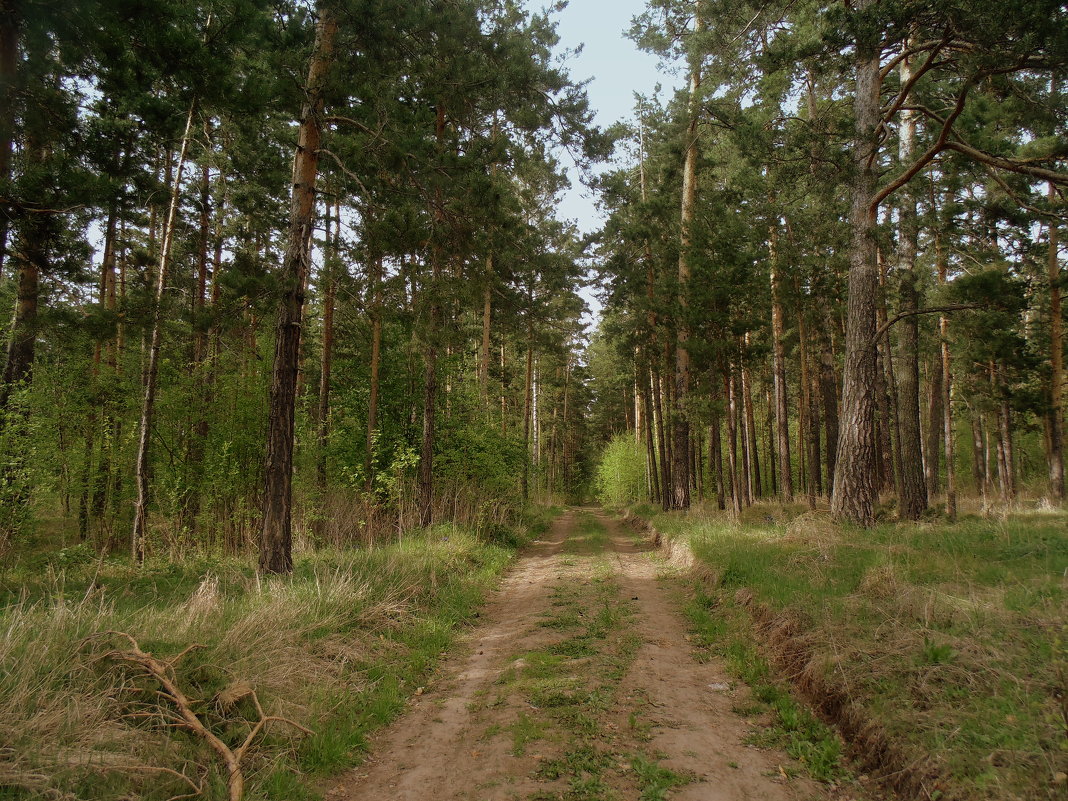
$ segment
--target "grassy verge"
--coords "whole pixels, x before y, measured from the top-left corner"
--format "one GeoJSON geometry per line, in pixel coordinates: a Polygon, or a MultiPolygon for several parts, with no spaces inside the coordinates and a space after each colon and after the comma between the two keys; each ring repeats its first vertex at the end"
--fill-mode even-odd
{"type": "MultiPolygon", "coordinates": [[[[257,699],[266,715],[283,717],[311,730],[310,736],[283,722],[272,722],[257,736],[243,763],[249,798],[298,800],[316,798],[308,780],[340,770],[359,761],[369,732],[392,719],[420,684],[512,557],[512,548],[482,541],[454,527],[440,526],[387,546],[365,551],[321,551],[298,558],[292,579],[260,580],[247,560],[200,558],[178,563],[150,563],[137,570],[122,560],[99,560],[78,548],[27,561],[0,574],[0,744],[0,798],[66,797],[167,799],[202,786],[206,799],[226,796],[225,772],[202,738],[173,725],[173,706],[157,694],[159,684],[113,656],[125,643],[107,631],[126,632],[159,660],[174,660],[173,675],[201,722],[231,748],[239,747],[260,715],[257,699]]],[[[545,515],[527,521],[535,532],[546,527],[545,515]]]]}
{"type": "MultiPolygon", "coordinates": [[[[1017,513],[998,520],[971,518],[955,523],[885,524],[867,532],[834,526],[821,516],[766,505],[753,508],[739,525],[718,517],[654,515],[652,522],[663,534],[685,538],[712,576],[690,613],[710,643],[722,641],[736,670],[759,690],[767,667],[759,654],[744,646],[753,629],[743,606],[753,600],[772,615],[770,628],[787,625],[798,633],[822,677],[884,727],[892,742],[915,754],[928,755],[946,783],[926,790],[930,798],[1021,799],[1068,799],[1068,618],[1067,614],[1068,514],[1051,512],[1017,513]]],[[[810,717],[768,691],[764,695],[787,731],[808,729],[810,717]]],[[[832,752],[797,744],[795,755],[818,773],[831,761],[832,752]]]]}

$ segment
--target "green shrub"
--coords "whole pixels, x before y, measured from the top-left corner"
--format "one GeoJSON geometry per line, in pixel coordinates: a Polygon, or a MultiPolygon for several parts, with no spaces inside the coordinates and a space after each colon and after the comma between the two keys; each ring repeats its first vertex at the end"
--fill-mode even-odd
{"type": "Polygon", "coordinates": [[[602,504],[612,506],[621,506],[642,501],[647,498],[646,456],[643,446],[635,440],[632,434],[619,434],[609,443],[604,452],[595,474],[595,490],[598,498],[602,504]]]}

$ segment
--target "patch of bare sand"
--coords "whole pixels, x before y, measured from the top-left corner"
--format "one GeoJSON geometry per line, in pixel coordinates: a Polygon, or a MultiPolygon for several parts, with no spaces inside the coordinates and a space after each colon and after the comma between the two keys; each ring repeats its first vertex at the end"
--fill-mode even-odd
{"type": "Polygon", "coordinates": [[[634,535],[607,516],[601,516],[612,538],[623,595],[636,601],[639,611],[634,622],[642,644],[620,688],[617,719],[627,720],[644,706],[644,716],[652,725],[647,749],[665,755],[660,764],[679,773],[695,776],[697,781],[673,791],[671,798],[681,801],[742,801],[759,798],[769,801],[793,801],[830,798],[821,785],[801,778],[788,779],[782,766],[791,764],[788,757],[775,751],[758,749],[743,743],[751,726],[731,711],[737,694],[745,694],[746,688],[734,688],[719,660],[698,664],[686,638],[686,626],[676,605],[677,582],[657,579],[658,565],[634,542],[634,535]]]}

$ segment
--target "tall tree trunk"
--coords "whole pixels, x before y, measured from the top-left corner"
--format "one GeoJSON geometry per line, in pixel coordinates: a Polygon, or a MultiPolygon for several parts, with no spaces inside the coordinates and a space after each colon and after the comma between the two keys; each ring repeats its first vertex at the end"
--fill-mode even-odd
{"type": "MultiPolygon", "coordinates": [[[[879,432],[883,462],[883,488],[887,490],[894,489],[898,497],[902,496],[901,443],[898,421],[898,396],[893,354],[889,333],[879,341],[876,357],[877,365],[877,390],[879,394],[880,424],[879,432]]],[[[886,271],[881,252],[876,256],[879,269],[880,294],[877,304],[877,322],[880,328],[887,324],[888,316],[886,306],[886,271]]]]}
{"type": "Polygon", "coordinates": [[[927,408],[927,425],[926,444],[924,450],[924,468],[928,502],[937,495],[940,489],[941,460],[943,425],[943,380],[942,357],[940,352],[936,352],[930,359],[928,371],[929,381],[929,390],[927,408]]]}
{"type": "MultiPolygon", "coordinates": [[[[856,80],[854,104],[855,142],[853,152],[854,171],[852,183],[851,238],[841,428],[839,438],[832,506],[833,518],[871,527],[875,520],[876,485],[875,394],[876,365],[874,335],[876,331],[875,309],[878,290],[878,279],[875,255],[875,215],[873,205],[875,194],[875,157],[877,153],[877,135],[881,123],[879,46],[874,36],[863,37],[856,42],[856,80]]],[[[873,0],[858,0],[853,7],[862,15],[871,5],[873,0]]]]}
{"type": "Polygon", "coordinates": [[[830,329],[830,314],[828,309],[825,318],[827,328],[823,333],[820,356],[820,384],[825,435],[826,473],[826,486],[829,493],[833,490],[836,465],[835,461],[839,431],[838,415],[837,384],[834,354],[832,348],[830,329]]]}
{"type": "Polygon", "coordinates": [[[308,72],[305,103],[302,109],[293,173],[293,183],[286,251],[282,261],[281,282],[284,293],[277,312],[275,354],[269,400],[268,425],[259,566],[261,573],[284,574],[292,571],[292,480],[296,393],[306,284],[310,265],[310,248],[315,215],[316,184],[322,127],[321,114],[327,74],[333,59],[338,23],[327,3],[320,2],[315,44],[308,72]]]}
{"type": "Polygon", "coordinates": [[[501,387],[500,399],[501,421],[501,436],[507,435],[507,420],[506,416],[507,410],[507,400],[505,391],[507,384],[506,359],[506,347],[503,340],[500,349],[501,387]]]}
{"type": "MultiPolygon", "coordinates": [[[[0,382],[0,427],[4,424],[4,412],[8,410],[11,395],[17,388],[30,382],[35,361],[41,275],[47,271],[53,224],[52,215],[44,213],[28,213],[20,222],[13,258],[17,275],[16,299],[7,346],[5,363],[0,382]]],[[[48,150],[32,135],[27,137],[25,157],[28,169],[34,170],[48,158],[48,150]]]]}
{"type": "Polygon", "coordinates": [[[424,384],[423,423],[417,493],[420,526],[427,527],[433,523],[433,459],[436,434],[436,421],[438,386],[438,348],[444,322],[442,305],[439,297],[443,255],[436,246],[431,257],[432,264],[431,297],[428,338],[424,355],[424,384]]]}
{"type": "Polygon", "coordinates": [[[726,503],[721,436],[721,414],[717,411],[713,411],[709,435],[709,451],[711,468],[714,473],[716,482],[717,508],[725,511],[726,503]]]}
{"type": "MultiPolygon", "coordinates": [[[[102,422],[101,427],[103,439],[100,450],[100,457],[92,484],[92,495],[90,516],[102,520],[107,510],[109,492],[113,484],[112,468],[119,444],[121,419],[115,409],[115,399],[111,393],[106,393],[102,400],[102,422]]],[[[101,269],[102,305],[117,318],[120,296],[120,281],[116,273],[119,245],[118,220],[118,204],[116,199],[109,209],[108,222],[105,228],[105,241],[101,269]]],[[[103,358],[110,376],[118,377],[121,373],[122,322],[117,319],[115,335],[104,347],[103,358]]],[[[123,224],[122,235],[126,229],[123,224]]]]}
{"type": "Polygon", "coordinates": [[[144,379],[144,391],[141,409],[135,476],[137,491],[130,545],[132,558],[139,564],[144,561],[148,508],[150,497],[150,443],[154,419],[159,357],[162,343],[163,303],[174,231],[181,192],[182,175],[188,151],[196,105],[195,100],[189,110],[183,135],[177,167],[173,180],[170,203],[161,238],[152,315],[152,321],[144,379]]]}
{"type": "Polygon", "coordinates": [[[779,485],[781,500],[785,503],[792,503],[794,494],[789,433],[789,419],[786,377],[786,364],[784,346],[785,333],[784,316],[782,302],[782,287],[777,256],[777,229],[772,225],[769,235],[769,259],[771,267],[772,326],[772,356],[779,485]]]}
{"type": "Polygon", "coordinates": [[[1016,481],[1015,452],[1013,437],[1012,414],[1002,367],[991,364],[991,370],[998,398],[998,463],[1002,497],[1006,501],[1015,500],[1017,493],[1016,481]]]}
{"type": "Polygon", "coordinates": [[[188,530],[191,537],[195,534],[201,499],[201,485],[200,478],[207,437],[209,432],[208,409],[210,390],[206,366],[208,358],[208,333],[204,318],[207,297],[210,246],[212,237],[211,222],[210,169],[205,163],[201,171],[200,217],[196,285],[193,297],[192,317],[193,321],[192,371],[195,378],[190,405],[194,415],[186,450],[186,482],[182,502],[181,519],[182,527],[188,530]]]}
{"type": "Polygon", "coordinates": [[[492,253],[486,258],[486,277],[483,292],[482,331],[478,375],[480,397],[484,411],[488,411],[489,406],[488,391],[489,364],[490,356],[492,311],[492,285],[494,274],[494,257],[492,253]]]}
{"type": "Polygon", "coordinates": [[[531,458],[530,447],[533,398],[533,327],[532,308],[528,311],[527,330],[527,348],[524,393],[523,431],[524,457],[521,481],[521,492],[524,505],[529,501],[529,470],[531,458]]]}
{"type": "MultiPolygon", "coordinates": [[[[104,347],[99,338],[94,344],[90,380],[93,396],[93,401],[87,414],[83,466],[79,504],[79,539],[85,541],[88,537],[91,517],[95,511],[94,490],[100,487],[94,487],[93,455],[95,450],[95,436],[98,427],[108,428],[108,413],[104,411],[103,418],[104,426],[99,425],[98,416],[100,396],[99,379],[104,347]]],[[[113,199],[109,206],[105,230],[98,289],[99,293],[99,304],[102,309],[113,309],[113,302],[109,299],[113,294],[112,284],[114,279],[115,241],[117,227],[118,201],[113,199]]],[[[101,452],[101,462],[107,457],[106,435],[101,452]]],[[[108,399],[104,397],[101,406],[108,406],[108,399]]],[[[100,474],[98,470],[96,474],[98,483],[100,474]]]]}
{"type": "Polygon", "coordinates": [[[334,319],[338,276],[337,272],[339,257],[341,225],[339,208],[335,208],[332,230],[330,209],[328,202],[325,211],[326,222],[325,229],[322,280],[322,340],[320,358],[320,377],[318,394],[316,471],[319,500],[321,507],[316,523],[320,538],[324,537],[326,530],[325,512],[328,487],[328,452],[331,428],[330,424],[333,358],[335,334],[334,329],[334,319]]]}
{"type": "MultiPolygon", "coordinates": [[[[698,94],[701,83],[701,55],[693,54],[692,58],[689,88],[689,122],[686,135],[680,220],[680,245],[678,275],[680,314],[676,332],[674,406],[672,418],[673,459],[672,464],[672,494],[670,506],[674,509],[688,509],[690,505],[689,437],[690,433],[688,400],[690,384],[690,356],[687,346],[689,337],[688,306],[688,286],[692,270],[690,263],[692,243],[692,224],[696,202],[699,132],[698,94]]],[[[705,29],[699,0],[695,0],[695,34],[705,29]]]]}
{"type": "MultiPolygon", "coordinates": [[[[1061,299],[1061,275],[1058,245],[1058,218],[1051,218],[1049,225],[1047,267],[1050,298],[1050,368],[1049,448],[1049,478],[1051,495],[1055,503],[1063,504],[1065,499],[1064,436],[1064,405],[1065,383],[1062,304],[1061,299]]],[[[1048,194],[1051,204],[1056,202],[1055,186],[1051,183],[1048,188],[1048,194]]]]}
{"type": "MultiPolygon", "coordinates": [[[[7,194],[7,184],[11,177],[16,113],[16,94],[20,17],[18,7],[20,0],[0,0],[0,108],[5,109],[0,115],[0,192],[7,194]]],[[[0,212],[0,278],[2,278],[7,261],[7,248],[9,229],[9,215],[0,212]]]]}
{"type": "Polygon", "coordinates": [[[650,376],[652,385],[654,409],[656,417],[656,427],[660,457],[661,485],[661,500],[662,508],[666,510],[670,508],[670,490],[671,484],[670,459],[667,448],[667,439],[665,423],[664,405],[661,388],[661,378],[657,371],[651,371],[650,376]]]}
{"type": "MultiPolygon", "coordinates": [[[[950,520],[955,520],[957,512],[957,499],[954,432],[953,428],[951,355],[948,334],[948,317],[941,315],[939,322],[941,345],[941,362],[943,378],[942,385],[942,417],[946,472],[946,513],[950,520]]],[[[940,278],[944,281],[944,267],[940,267],[940,278]]]]}
{"type": "MultiPolygon", "coordinates": [[[[899,519],[916,521],[928,507],[927,484],[924,476],[920,408],[919,369],[918,303],[917,276],[915,267],[917,243],[916,200],[907,184],[900,192],[898,207],[900,230],[898,245],[898,268],[900,280],[900,311],[909,315],[898,322],[898,427],[900,447],[901,492],[898,505],[899,519]]],[[[899,113],[899,162],[907,164],[912,162],[916,125],[914,112],[903,108],[899,113]]],[[[907,57],[900,62],[900,80],[904,83],[911,79],[911,66],[907,57]]]]}
{"type": "Polygon", "coordinates": [[[765,420],[767,455],[765,462],[766,466],[767,484],[770,488],[771,495],[778,496],[778,489],[775,466],[776,460],[775,442],[776,438],[773,395],[771,389],[765,384],[765,404],[766,416],[765,420]]]}
{"type": "Polygon", "coordinates": [[[984,455],[981,413],[976,409],[972,407],[970,424],[972,444],[972,451],[973,479],[976,491],[982,496],[985,507],[987,492],[987,481],[986,460],[984,455]]]}
{"type": "Polygon", "coordinates": [[[816,499],[819,492],[819,480],[821,469],[821,463],[819,457],[819,426],[818,407],[813,398],[813,378],[810,363],[807,327],[804,312],[800,312],[798,318],[800,369],[800,402],[804,424],[801,431],[805,460],[805,488],[809,509],[816,509],[816,499]]]}
{"type": "Polygon", "coordinates": [[[380,372],[382,329],[382,294],[383,258],[375,255],[369,262],[371,268],[372,298],[371,315],[372,331],[369,392],[364,468],[366,487],[368,491],[372,489],[374,481],[374,454],[376,434],[378,426],[378,403],[380,391],[380,372]]]}
{"type": "Polygon", "coordinates": [[[742,367],[743,398],[744,402],[751,480],[751,498],[762,498],[761,474],[759,456],[759,447],[752,395],[752,381],[751,372],[748,367],[742,367]]]}
{"type": "Polygon", "coordinates": [[[727,438],[731,501],[733,514],[736,519],[740,516],[742,506],[741,489],[737,448],[738,408],[737,391],[733,368],[729,363],[725,369],[724,377],[728,412],[728,434],[727,438]]]}
{"type": "Polygon", "coordinates": [[[649,371],[647,366],[639,369],[642,399],[646,411],[643,418],[644,422],[646,445],[646,460],[650,499],[652,503],[660,503],[661,495],[655,440],[654,412],[652,404],[650,390],[649,371]]]}

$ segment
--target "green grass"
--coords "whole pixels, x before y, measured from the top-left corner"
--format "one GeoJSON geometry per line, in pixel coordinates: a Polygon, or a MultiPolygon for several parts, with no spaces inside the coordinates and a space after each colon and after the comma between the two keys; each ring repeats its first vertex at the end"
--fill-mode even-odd
{"type": "MultiPolygon", "coordinates": [[[[1060,700],[1068,690],[1068,583],[1068,514],[1051,512],[1016,513],[999,520],[971,517],[952,523],[935,519],[916,524],[883,524],[866,531],[832,525],[824,518],[764,504],[739,525],[718,517],[684,519],[662,514],[652,521],[665,534],[684,537],[717,579],[691,611],[700,643],[725,650],[737,674],[758,689],[768,671],[758,654],[737,650],[752,631],[734,593],[745,587],[759,602],[801,623],[829,678],[865,706],[893,737],[921,753],[934,754],[958,791],[972,798],[1063,798],[1064,785],[1054,781],[1068,766],[1068,722],[1060,700]]],[[[836,754],[789,703],[770,692],[762,701],[773,710],[788,738],[777,741],[818,775],[830,770],[836,754]]]]}
{"type": "MultiPolygon", "coordinates": [[[[169,704],[158,695],[155,682],[110,656],[110,650],[126,647],[120,638],[99,633],[114,630],[131,633],[144,650],[169,661],[194,642],[200,646],[175,663],[174,676],[203,722],[231,747],[241,743],[257,715],[252,698],[234,688],[254,689],[267,714],[284,716],[313,730],[309,737],[284,724],[271,724],[249,754],[244,767],[250,798],[299,800],[316,798],[313,781],[359,762],[370,732],[393,719],[416,688],[424,683],[460,627],[471,621],[483,597],[512,558],[513,550],[444,525],[377,549],[345,552],[326,550],[298,557],[292,578],[258,579],[250,560],[196,557],[177,563],[151,562],[138,569],[122,559],[99,559],[80,546],[44,556],[28,556],[0,574],[0,739],[0,797],[31,798],[59,797],[167,799],[191,788],[160,767],[207,779],[205,798],[225,798],[225,778],[216,758],[198,738],[164,723],[169,704]]],[[[516,730],[517,749],[533,734],[516,730]]],[[[530,521],[535,527],[547,525],[545,515],[530,521]]]]}

